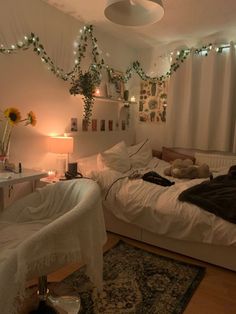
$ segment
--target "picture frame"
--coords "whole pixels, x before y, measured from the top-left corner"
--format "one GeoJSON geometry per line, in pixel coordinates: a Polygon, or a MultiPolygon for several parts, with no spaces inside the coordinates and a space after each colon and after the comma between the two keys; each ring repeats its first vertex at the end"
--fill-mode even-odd
{"type": "Polygon", "coordinates": [[[122,120],[121,127],[122,130],[124,131],[126,128],[126,124],[125,120],[122,120]]]}
{"type": "Polygon", "coordinates": [[[108,76],[107,91],[107,95],[108,97],[113,99],[122,100],[124,96],[124,82],[120,80],[116,80],[117,77],[119,76],[123,76],[123,72],[115,70],[111,72],[111,71],[108,70],[108,76]]]}
{"type": "Polygon", "coordinates": [[[82,131],[88,131],[88,121],[86,119],[82,119],[82,131]]]}
{"type": "Polygon", "coordinates": [[[97,119],[92,119],[92,131],[97,131],[97,119]]]}
{"type": "Polygon", "coordinates": [[[103,119],[101,120],[100,121],[100,131],[105,131],[105,120],[103,119]]]}
{"type": "Polygon", "coordinates": [[[113,120],[108,120],[108,129],[109,131],[113,131],[113,120]]]}
{"type": "Polygon", "coordinates": [[[71,132],[77,132],[78,131],[77,118],[71,118],[71,132]]]}

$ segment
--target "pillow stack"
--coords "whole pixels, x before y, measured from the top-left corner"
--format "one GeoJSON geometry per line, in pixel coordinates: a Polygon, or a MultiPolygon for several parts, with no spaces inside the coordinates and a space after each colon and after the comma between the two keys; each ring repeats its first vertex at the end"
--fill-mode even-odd
{"type": "Polygon", "coordinates": [[[150,146],[150,141],[147,139],[138,144],[127,147],[124,141],[122,141],[105,151],[101,153],[84,158],[80,158],[78,161],[78,167],[80,172],[85,176],[91,176],[92,171],[98,172],[107,169],[111,169],[119,172],[124,173],[128,171],[132,168],[141,168],[146,167],[152,158],[152,150],[150,146]]]}

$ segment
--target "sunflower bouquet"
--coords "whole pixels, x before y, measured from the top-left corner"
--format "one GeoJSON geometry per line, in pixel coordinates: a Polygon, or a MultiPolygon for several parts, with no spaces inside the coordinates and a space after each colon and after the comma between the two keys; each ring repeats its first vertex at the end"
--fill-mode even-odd
{"type": "Polygon", "coordinates": [[[27,114],[26,118],[22,119],[20,111],[16,108],[12,107],[10,107],[2,111],[0,109],[0,116],[1,114],[0,121],[0,156],[7,156],[9,148],[9,145],[13,127],[23,122],[25,126],[30,125],[35,126],[36,124],[36,118],[35,114],[31,111],[27,114]]]}

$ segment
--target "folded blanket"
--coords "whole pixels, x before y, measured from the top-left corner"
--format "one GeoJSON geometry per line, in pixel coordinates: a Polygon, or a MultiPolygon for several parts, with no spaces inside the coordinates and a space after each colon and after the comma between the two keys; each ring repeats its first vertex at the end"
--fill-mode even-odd
{"type": "Polygon", "coordinates": [[[228,174],[219,176],[209,181],[205,181],[186,190],[181,193],[178,198],[180,201],[184,201],[192,203],[199,206],[203,209],[208,211],[232,223],[236,223],[236,180],[235,165],[229,169],[228,174]]]}

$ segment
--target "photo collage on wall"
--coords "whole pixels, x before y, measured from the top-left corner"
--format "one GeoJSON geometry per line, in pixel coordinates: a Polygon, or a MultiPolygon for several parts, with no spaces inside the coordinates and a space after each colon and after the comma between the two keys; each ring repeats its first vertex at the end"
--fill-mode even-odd
{"type": "Polygon", "coordinates": [[[167,98],[167,82],[163,82],[162,84],[158,83],[154,83],[146,81],[141,81],[140,89],[139,106],[139,121],[146,122],[150,122],[155,123],[160,121],[165,122],[166,120],[167,98]]]}
{"type": "MultiPolygon", "coordinates": [[[[121,120],[119,124],[118,122],[113,120],[97,119],[91,119],[91,121],[89,125],[86,120],[82,119],[82,131],[90,131],[94,132],[101,131],[101,132],[108,131],[114,131],[121,130],[123,131],[127,129],[127,125],[125,120],[121,120]]],[[[71,132],[76,132],[78,131],[77,122],[77,118],[71,118],[71,132]]]]}

